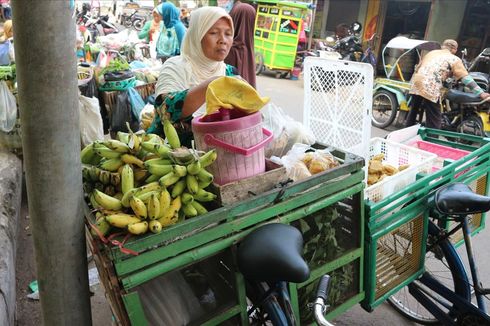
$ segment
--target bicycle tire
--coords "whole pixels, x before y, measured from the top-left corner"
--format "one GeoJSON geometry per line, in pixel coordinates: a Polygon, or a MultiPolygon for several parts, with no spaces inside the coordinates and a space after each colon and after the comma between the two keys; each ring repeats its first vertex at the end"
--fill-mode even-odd
{"type": "MultiPolygon", "coordinates": [[[[431,255],[438,255],[442,254],[441,258],[433,257],[441,261],[445,259],[446,263],[441,264],[450,269],[444,273],[445,277],[441,276],[437,276],[427,268],[425,273],[428,273],[449,287],[451,285],[454,292],[469,301],[471,301],[471,297],[470,286],[467,281],[459,281],[467,279],[466,272],[458,255],[454,247],[448,238],[440,243],[438,247],[434,250],[426,253],[426,261],[431,258],[431,255]],[[448,284],[443,282],[444,278],[453,284],[448,284]]],[[[424,325],[436,325],[441,323],[436,318],[411,296],[407,285],[386,300],[399,313],[406,318],[417,323],[424,325]]],[[[429,236],[436,236],[440,229],[433,222],[429,222],[429,236]]],[[[418,281],[414,281],[416,286],[421,286],[418,281]]],[[[437,294],[431,291],[435,296],[437,294]]],[[[448,311],[449,315],[452,312],[448,311]]]]}
{"type": "Polygon", "coordinates": [[[373,96],[372,113],[372,125],[378,128],[384,129],[393,123],[397,114],[398,108],[398,103],[396,98],[394,94],[386,90],[382,89],[375,92],[373,96]],[[383,103],[380,102],[383,101],[383,103]]]}
{"type": "MultiPolygon", "coordinates": [[[[267,300],[258,306],[257,313],[261,315],[261,319],[266,322],[258,324],[250,322],[251,325],[266,325],[283,326],[288,325],[287,318],[283,309],[279,301],[275,297],[267,300]]],[[[265,287],[266,283],[264,282],[259,283],[251,282],[247,281],[246,288],[247,293],[247,297],[251,300],[252,303],[257,304],[259,300],[263,297],[268,290],[269,289],[265,287]]]]}

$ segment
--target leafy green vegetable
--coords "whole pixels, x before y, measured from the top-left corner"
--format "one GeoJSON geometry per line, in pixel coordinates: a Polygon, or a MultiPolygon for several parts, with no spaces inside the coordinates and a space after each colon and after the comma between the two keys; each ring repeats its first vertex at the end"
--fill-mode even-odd
{"type": "Polygon", "coordinates": [[[102,69],[101,74],[102,75],[109,72],[115,72],[119,71],[130,70],[130,66],[127,61],[122,58],[116,58],[112,60],[111,60],[109,64],[109,65],[102,69]]]}

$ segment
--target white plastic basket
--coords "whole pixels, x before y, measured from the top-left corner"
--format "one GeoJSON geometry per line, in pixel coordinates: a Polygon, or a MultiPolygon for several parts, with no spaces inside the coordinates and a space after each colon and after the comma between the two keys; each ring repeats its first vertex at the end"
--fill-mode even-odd
{"type": "Polygon", "coordinates": [[[306,57],[304,63],[304,111],[303,122],[313,133],[317,141],[359,155],[366,159],[368,155],[369,140],[371,136],[371,120],[373,77],[373,70],[370,64],[324,58],[306,57]]]}
{"type": "Polygon", "coordinates": [[[438,155],[382,138],[372,138],[369,147],[369,159],[378,154],[384,153],[384,158],[382,163],[391,165],[398,168],[399,166],[408,164],[409,167],[391,176],[387,176],[381,181],[365,188],[365,198],[370,200],[376,202],[406,187],[416,181],[416,177],[417,173],[431,173],[433,165],[438,155]]]}

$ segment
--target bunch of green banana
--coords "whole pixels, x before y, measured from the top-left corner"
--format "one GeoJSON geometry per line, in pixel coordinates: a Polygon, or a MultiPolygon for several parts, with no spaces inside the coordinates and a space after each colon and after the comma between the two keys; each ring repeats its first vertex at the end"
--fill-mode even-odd
{"type": "Polygon", "coordinates": [[[213,176],[205,168],[214,162],[217,157],[215,149],[204,153],[182,147],[172,123],[164,122],[164,129],[167,136],[165,140],[157,135],[140,132],[134,133],[128,127],[129,133],[117,132],[117,139],[95,141],[82,149],[81,155],[82,163],[82,173],[87,201],[97,212],[97,218],[92,227],[94,233],[105,235],[112,232],[119,232],[122,228],[133,234],[140,235],[148,232],[159,233],[164,228],[176,223],[181,220],[205,214],[207,210],[203,204],[215,200],[217,195],[205,190],[213,181],[213,176]]]}

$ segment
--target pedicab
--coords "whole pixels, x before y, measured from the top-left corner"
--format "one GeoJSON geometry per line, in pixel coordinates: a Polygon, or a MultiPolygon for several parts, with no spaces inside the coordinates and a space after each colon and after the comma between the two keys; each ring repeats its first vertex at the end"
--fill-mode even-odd
{"type": "Polygon", "coordinates": [[[399,36],[390,40],[383,49],[382,54],[382,58],[383,66],[386,77],[376,78],[374,85],[373,95],[372,118],[372,125],[379,128],[385,128],[389,126],[394,122],[398,112],[400,111],[397,121],[403,121],[409,110],[409,98],[408,94],[410,87],[410,81],[406,72],[404,73],[402,69],[402,60],[413,55],[417,57],[415,62],[419,62],[421,57],[421,51],[425,50],[428,51],[440,48],[440,43],[433,41],[410,39],[403,36],[399,36]],[[393,62],[387,62],[388,52],[395,53],[391,58],[393,62]]]}
{"type": "Polygon", "coordinates": [[[295,65],[295,61],[305,16],[310,8],[309,4],[280,1],[261,0],[258,4],[254,35],[254,44],[256,67],[256,74],[258,75],[266,69],[276,72],[276,77],[286,77],[293,69],[295,65]]]}

